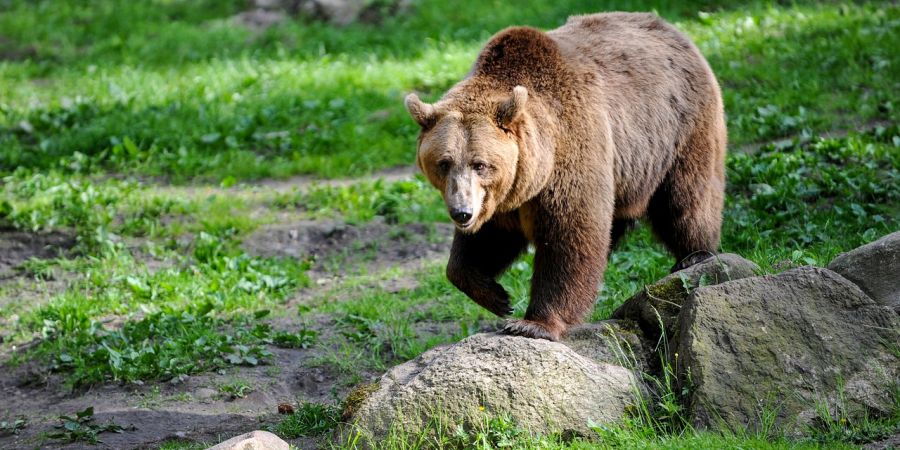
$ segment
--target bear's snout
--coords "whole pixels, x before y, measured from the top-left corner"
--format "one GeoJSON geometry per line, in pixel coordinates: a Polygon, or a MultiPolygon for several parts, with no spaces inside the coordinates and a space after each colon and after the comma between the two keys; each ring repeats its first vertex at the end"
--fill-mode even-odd
{"type": "Polygon", "coordinates": [[[473,216],[471,208],[450,208],[449,211],[451,217],[457,224],[462,225],[466,225],[470,221],[473,216]]]}

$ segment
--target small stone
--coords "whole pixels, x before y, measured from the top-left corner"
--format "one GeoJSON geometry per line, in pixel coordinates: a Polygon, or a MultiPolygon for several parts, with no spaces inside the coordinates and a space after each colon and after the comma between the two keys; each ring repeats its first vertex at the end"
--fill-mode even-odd
{"type": "Polygon", "coordinates": [[[258,430],[240,435],[209,448],[206,450],[290,450],[289,444],[272,433],[258,430]]]}

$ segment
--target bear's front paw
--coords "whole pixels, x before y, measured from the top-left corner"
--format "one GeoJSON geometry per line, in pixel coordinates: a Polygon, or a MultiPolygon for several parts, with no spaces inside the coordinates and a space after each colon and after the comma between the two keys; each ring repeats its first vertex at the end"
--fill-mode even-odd
{"type": "Polygon", "coordinates": [[[497,316],[502,317],[506,317],[512,313],[512,309],[510,302],[509,295],[501,285],[495,282],[491,282],[487,287],[479,290],[475,290],[470,292],[466,291],[475,302],[497,316]]]}
{"type": "Polygon", "coordinates": [[[482,306],[491,312],[499,317],[504,317],[508,316],[512,313],[512,309],[508,301],[496,301],[482,306]]]}
{"type": "Polygon", "coordinates": [[[554,341],[558,341],[563,331],[544,322],[528,320],[514,320],[507,323],[501,333],[512,335],[554,341]]]}

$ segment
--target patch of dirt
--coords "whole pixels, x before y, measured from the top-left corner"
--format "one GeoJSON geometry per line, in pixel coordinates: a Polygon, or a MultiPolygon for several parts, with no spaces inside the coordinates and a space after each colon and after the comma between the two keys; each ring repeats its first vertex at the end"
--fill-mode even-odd
{"type": "MultiPolygon", "coordinates": [[[[449,224],[415,224],[393,225],[377,220],[359,226],[338,222],[302,221],[292,224],[280,224],[264,227],[244,239],[243,248],[251,255],[270,257],[285,257],[314,260],[311,276],[326,280],[329,275],[345,275],[362,267],[369,271],[376,271],[390,268],[420,265],[423,260],[442,258],[448,254],[453,227],[449,224]]],[[[406,281],[398,280],[395,286],[385,286],[394,291],[412,286],[406,281]]]]}
{"type": "Polygon", "coordinates": [[[885,439],[878,441],[869,443],[864,445],[861,449],[868,450],[879,450],[900,449],[900,433],[898,433],[885,439]]]}
{"type": "Polygon", "coordinates": [[[287,192],[293,189],[300,189],[307,188],[314,185],[322,186],[341,187],[348,186],[362,182],[378,180],[382,180],[389,183],[413,178],[418,170],[415,166],[398,166],[379,171],[367,176],[359,178],[349,178],[323,179],[311,176],[297,176],[281,180],[277,179],[272,179],[262,180],[256,183],[257,185],[275,190],[279,192],[287,192]]]}
{"type": "Polygon", "coordinates": [[[0,280],[14,276],[17,267],[31,258],[46,259],[65,255],[75,244],[74,236],[61,232],[39,233],[31,233],[19,231],[0,231],[0,280]]]}
{"type": "MultiPolygon", "coordinates": [[[[0,437],[0,448],[7,449],[31,448],[56,449],[97,448],[106,449],[136,449],[155,448],[166,440],[184,440],[214,444],[247,431],[261,428],[278,422],[277,405],[281,403],[299,404],[303,402],[330,403],[345,396],[351,387],[339,383],[341,377],[326,368],[312,366],[309,362],[326,350],[321,348],[301,349],[270,348],[273,355],[271,364],[252,367],[235,367],[216,373],[206,373],[185,377],[175,382],[159,382],[142,385],[108,383],[84,392],[68,393],[62,391],[59,376],[48,376],[35,365],[0,372],[0,394],[5,399],[0,404],[0,421],[25,416],[28,420],[27,426],[16,435],[0,437]],[[104,433],[99,436],[103,443],[95,446],[79,443],[70,444],[55,440],[41,441],[41,433],[53,431],[60,415],[72,415],[88,407],[94,407],[96,424],[111,422],[133,429],[120,434],[104,433]],[[234,398],[221,392],[220,386],[237,382],[245,383],[253,389],[241,398],[234,398]]],[[[317,448],[316,439],[305,438],[294,442],[301,448],[317,448]]],[[[362,373],[362,382],[372,382],[380,374],[362,373]]]]}
{"type": "MultiPolygon", "coordinates": [[[[262,194],[279,193],[290,193],[296,191],[303,191],[315,186],[343,187],[366,182],[381,180],[388,183],[413,179],[418,170],[415,166],[397,166],[390,168],[384,169],[362,177],[325,179],[309,175],[300,175],[282,179],[264,179],[239,183],[232,187],[225,188],[217,184],[206,184],[170,185],[166,179],[150,177],[137,179],[143,183],[158,185],[155,190],[168,197],[177,197],[187,199],[200,199],[215,195],[233,195],[236,191],[241,192],[247,198],[251,199],[262,194]]],[[[113,178],[128,178],[123,175],[113,176],[113,178]]]]}
{"type": "Polygon", "coordinates": [[[35,47],[30,45],[26,46],[17,46],[14,41],[4,36],[0,35],[0,61],[21,61],[37,57],[38,53],[35,47]]]}

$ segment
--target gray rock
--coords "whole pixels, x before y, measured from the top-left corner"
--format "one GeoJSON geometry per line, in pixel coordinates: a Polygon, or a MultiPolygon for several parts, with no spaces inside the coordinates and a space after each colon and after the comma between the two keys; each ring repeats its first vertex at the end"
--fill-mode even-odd
{"type": "Polygon", "coordinates": [[[720,426],[722,422],[740,427],[759,425],[760,414],[767,410],[776,412],[776,423],[789,432],[801,431],[817,416],[816,405],[828,405],[832,412],[839,406],[851,414],[888,411],[891,407],[890,391],[900,377],[900,364],[894,347],[900,340],[900,319],[888,308],[877,304],[855,285],[829,269],[802,267],[773,276],[747,278],[698,289],[684,303],[675,344],[677,349],[677,368],[681,385],[690,390],[688,401],[696,425],[704,427],[720,426]]]}
{"type": "Polygon", "coordinates": [[[652,343],[648,342],[636,324],[630,321],[616,320],[608,320],[585,324],[570,329],[561,341],[577,353],[596,362],[621,365],[639,372],[650,372],[649,359],[653,357],[652,350],[652,343]]]}
{"type": "Polygon", "coordinates": [[[234,16],[231,20],[235,23],[259,31],[264,30],[287,19],[287,16],[284,12],[268,10],[259,8],[242,12],[234,16]]]}
{"type": "Polygon", "coordinates": [[[308,19],[327,22],[337,25],[348,25],[354,22],[376,23],[381,21],[385,16],[394,15],[409,9],[411,5],[410,0],[395,0],[374,2],[370,0],[250,0],[250,5],[253,9],[243,12],[235,18],[239,22],[253,27],[264,28],[280,21],[288,14],[300,16],[308,19]]]}
{"type": "Polygon", "coordinates": [[[435,348],[408,362],[391,368],[354,408],[352,423],[365,439],[380,439],[392,432],[417,434],[422,431],[431,419],[437,419],[452,432],[455,427],[480,418],[485,413],[492,415],[506,414],[524,429],[537,433],[560,432],[589,433],[588,422],[608,423],[620,420],[640,387],[633,372],[619,365],[594,361],[577,353],[562,343],[490,333],[484,333],[471,336],[456,344],[435,348]]]}
{"type": "Polygon", "coordinates": [[[207,449],[208,450],[290,450],[289,444],[272,433],[264,431],[257,430],[237,436],[207,449]]]}
{"type": "Polygon", "coordinates": [[[728,281],[755,276],[759,269],[756,264],[737,255],[725,253],[717,255],[685,269],[671,274],[652,284],[647,286],[624,303],[612,314],[612,319],[628,319],[637,322],[650,339],[657,340],[663,330],[667,337],[672,337],[677,329],[678,318],[682,305],[693,289],[702,286],[714,285],[728,281]],[[659,328],[661,319],[663,328],[659,328]]]}
{"type": "Polygon", "coordinates": [[[887,235],[873,242],[838,256],[829,264],[828,268],[856,284],[876,302],[893,308],[895,312],[900,313],[900,231],[887,235]]]}

